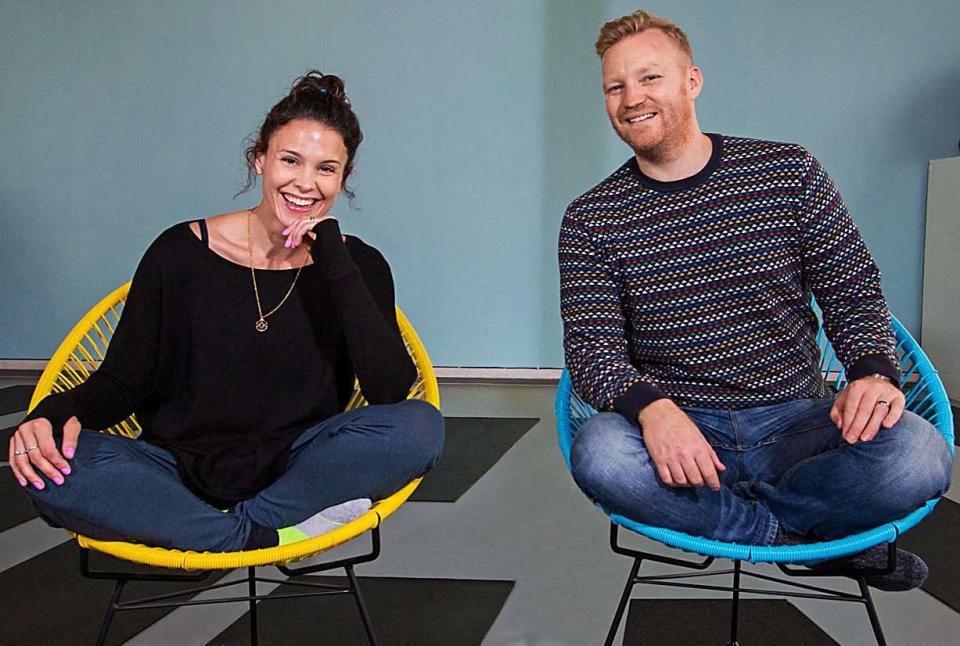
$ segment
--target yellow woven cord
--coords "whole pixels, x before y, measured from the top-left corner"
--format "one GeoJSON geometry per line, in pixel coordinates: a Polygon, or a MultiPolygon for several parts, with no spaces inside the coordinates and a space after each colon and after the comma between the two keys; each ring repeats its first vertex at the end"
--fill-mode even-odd
{"type": "MultiPolygon", "coordinates": [[[[389,497],[379,501],[366,513],[355,520],[331,532],[291,544],[258,550],[221,553],[182,551],[123,542],[101,541],[80,535],[75,535],[81,547],[92,549],[126,560],[151,566],[189,570],[208,570],[284,564],[310,557],[344,543],[374,528],[404,503],[422,480],[417,478],[389,497]]],[[[61,344],[46,367],[35,389],[29,407],[30,411],[51,392],[63,392],[83,382],[104,357],[130,287],[129,281],[107,296],[84,316],[74,327],[61,344]]],[[[398,324],[406,346],[416,365],[418,375],[407,399],[423,399],[439,409],[440,405],[439,391],[435,373],[426,350],[409,321],[398,307],[396,311],[398,324]]],[[[104,431],[134,439],[142,428],[132,414],[128,419],[104,431]]],[[[367,405],[357,385],[347,409],[367,405]]]]}

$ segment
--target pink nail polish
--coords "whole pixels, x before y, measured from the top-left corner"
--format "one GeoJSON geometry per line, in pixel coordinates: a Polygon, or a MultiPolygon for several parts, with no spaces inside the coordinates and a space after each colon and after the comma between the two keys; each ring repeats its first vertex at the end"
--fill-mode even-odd
{"type": "Polygon", "coordinates": [[[69,459],[71,459],[74,457],[74,453],[75,451],[74,447],[67,447],[64,451],[65,456],[69,459]]]}
{"type": "Polygon", "coordinates": [[[23,487],[27,486],[27,482],[25,479],[21,478],[18,477],[18,480],[21,486],[22,487],[23,487]]]}
{"type": "Polygon", "coordinates": [[[64,480],[63,478],[58,476],[59,477],[54,477],[53,480],[58,486],[63,484],[64,480]]]}
{"type": "Polygon", "coordinates": [[[71,471],[70,466],[66,466],[60,469],[60,471],[65,475],[70,475],[71,471]]]}
{"type": "Polygon", "coordinates": [[[41,481],[37,481],[33,482],[34,487],[38,490],[40,490],[44,489],[45,484],[41,481]]]}

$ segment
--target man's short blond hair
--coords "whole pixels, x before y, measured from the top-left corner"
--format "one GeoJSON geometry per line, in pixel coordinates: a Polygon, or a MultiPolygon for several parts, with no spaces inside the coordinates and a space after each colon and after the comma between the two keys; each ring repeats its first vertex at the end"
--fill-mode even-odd
{"type": "Polygon", "coordinates": [[[651,29],[658,29],[675,41],[678,46],[687,56],[692,63],[692,50],[687,35],[674,23],[670,21],[643,11],[636,12],[610,21],[603,25],[595,45],[596,52],[600,58],[614,45],[625,37],[651,29]]]}

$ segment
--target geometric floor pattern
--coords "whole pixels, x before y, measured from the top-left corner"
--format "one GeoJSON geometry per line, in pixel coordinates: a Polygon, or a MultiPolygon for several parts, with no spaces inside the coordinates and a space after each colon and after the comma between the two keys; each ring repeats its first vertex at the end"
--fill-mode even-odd
{"type": "MultiPolygon", "coordinates": [[[[469,646],[481,643],[507,599],[514,584],[510,581],[447,579],[424,579],[397,577],[359,577],[359,584],[380,644],[384,646],[404,646],[444,644],[469,646]]],[[[321,599],[289,599],[278,602],[264,601],[258,607],[258,635],[263,644],[309,644],[319,646],[337,646],[367,643],[355,601],[351,595],[338,595],[321,599]]],[[[209,642],[210,646],[247,643],[249,634],[249,615],[243,616],[209,642]]],[[[346,577],[307,577],[297,579],[345,585],[346,577]]],[[[297,587],[280,585],[272,594],[297,592],[297,587]]]]}
{"type": "MultiPolygon", "coordinates": [[[[656,644],[662,646],[714,646],[725,643],[729,635],[731,616],[731,602],[725,599],[634,599],[630,604],[627,617],[624,646],[640,646],[646,644],[656,644]]],[[[775,644],[779,646],[834,646],[839,644],[793,605],[784,599],[741,599],[739,603],[738,628],[738,641],[742,644],[775,644]]],[[[861,619],[867,621],[866,612],[861,619]]]]}
{"type": "MultiPolygon", "coordinates": [[[[576,488],[557,449],[551,387],[444,385],[441,392],[448,433],[444,458],[414,497],[383,524],[383,551],[378,560],[356,567],[378,636],[387,644],[482,644],[486,646],[580,646],[603,642],[630,566],[630,560],[609,551],[607,519],[576,488]]],[[[87,644],[105,605],[104,583],[82,580],[77,563],[77,549],[60,530],[48,529],[23,502],[6,466],[0,467],[0,644],[87,644]]],[[[932,568],[925,588],[905,593],[872,593],[889,644],[956,644],[960,628],[960,557],[960,471],[955,467],[954,485],[931,516],[901,539],[901,544],[922,554],[932,568]]],[[[869,623],[861,604],[749,596],[740,600],[740,643],[873,644],[869,623]]],[[[636,587],[616,644],[725,644],[729,629],[729,601],[722,592],[636,587]]],[[[134,646],[246,644],[245,603],[117,614],[109,642],[134,646]]],[[[261,644],[356,643],[360,621],[349,597],[262,603],[259,609],[261,644]]],[[[29,396],[30,387],[0,390],[0,429],[14,429],[29,396]]],[[[673,557],[686,556],[640,536],[621,533],[626,546],[673,557]]],[[[647,561],[642,574],[665,574],[670,567],[647,561]]],[[[851,584],[841,579],[825,579],[823,585],[855,592],[851,584]]],[[[776,575],[774,566],[756,565],[750,570],[776,575]]],[[[350,554],[350,545],[331,552],[330,559],[350,554]]],[[[281,588],[261,585],[261,595],[281,588]]],[[[751,587],[764,588],[765,582],[750,580],[751,587]]]]}

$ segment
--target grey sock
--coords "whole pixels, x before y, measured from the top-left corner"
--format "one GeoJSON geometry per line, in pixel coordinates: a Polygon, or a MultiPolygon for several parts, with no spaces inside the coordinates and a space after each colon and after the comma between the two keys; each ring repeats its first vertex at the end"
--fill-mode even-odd
{"type": "Polygon", "coordinates": [[[354,520],[368,511],[372,505],[372,501],[367,498],[361,498],[344,502],[327,508],[296,525],[295,528],[309,537],[317,536],[334,530],[341,526],[354,520]]]}

